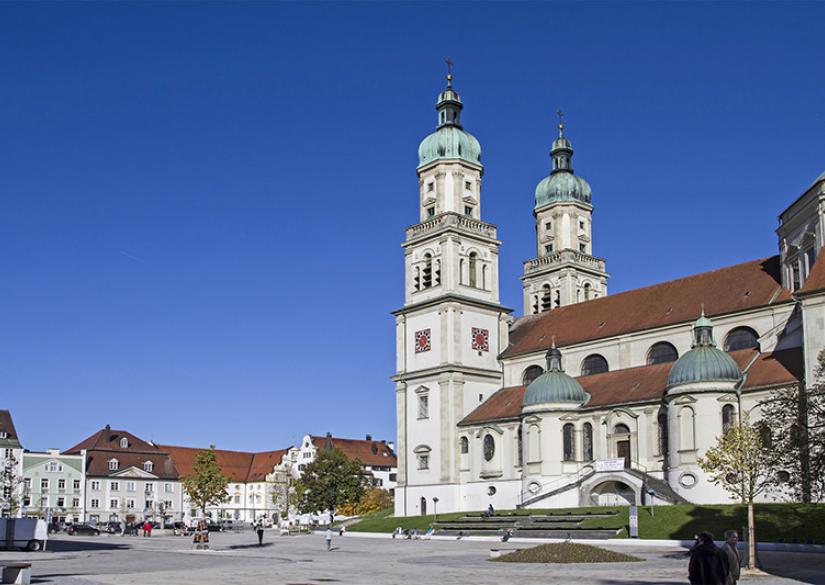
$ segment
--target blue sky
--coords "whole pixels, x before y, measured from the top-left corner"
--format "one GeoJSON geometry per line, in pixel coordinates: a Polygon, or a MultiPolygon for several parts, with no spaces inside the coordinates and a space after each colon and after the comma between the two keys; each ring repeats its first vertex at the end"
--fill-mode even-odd
{"type": "Polygon", "coordinates": [[[434,100],[443,83],[445,56],[455,60],[455,85],[464,99],[464,127],[479,138],[484,152],[483,218],[500,226],[502,301],[520,312],[520,262],[534,255],[533,190],[548,170],[555,110],[565,110],[568,135],[576,150],[573,167],[593,186],[595,254],[607,258],[611,293],[776,253],[776,217],[825,167],[825,49],[821,32],[825,3],[327,4],[3,3],[0,14],[0,408],[10,408],[27,448],[67,447],[108,423],[165,443],[255,450],[285,447],[306,432],[394,439],[394,325],[389,312],[403,303],[402,228],[417,221],[416,145],[435,127],[434,100]]]}

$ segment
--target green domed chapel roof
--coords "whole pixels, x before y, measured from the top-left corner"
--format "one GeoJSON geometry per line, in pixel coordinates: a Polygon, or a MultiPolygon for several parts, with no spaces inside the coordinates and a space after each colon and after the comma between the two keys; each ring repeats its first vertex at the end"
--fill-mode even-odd
{"type": "Polygon", "coordinates": [[[742,374],[737,364],[730,355],[716,347],[712,335],[712,323],[703,313],[694,325],[694,341],[693,348],[678,359],[671,368],[668,378],[668,387],[697,382],[738,382],[741,378],[742,374]]]}
{"type": "Polygon", "coordinates": [[[588,400],[589,396],[575,379],[565,373],[561,368],[561,352],[553,346],[547,353],[548,370],[535,379],[527,388],[521,406],[526,407],[544,404],[557,404],[561,403],[582,404],[588,400]]]}

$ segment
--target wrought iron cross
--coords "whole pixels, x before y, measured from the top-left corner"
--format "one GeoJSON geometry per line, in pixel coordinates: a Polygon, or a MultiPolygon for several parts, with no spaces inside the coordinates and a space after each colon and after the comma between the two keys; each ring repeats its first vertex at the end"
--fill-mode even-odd
{"type": "Polygon", "coordinates": [[[452,77],[452,68],[453,62],[450,58],[449,56],[445,61],[448,70],[447,79],[448,83],[448,87],[451,87],[452,77]]]}

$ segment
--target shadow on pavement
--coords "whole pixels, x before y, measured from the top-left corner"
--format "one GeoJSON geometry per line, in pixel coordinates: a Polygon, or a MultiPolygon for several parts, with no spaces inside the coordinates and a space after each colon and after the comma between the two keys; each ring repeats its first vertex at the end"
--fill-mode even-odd
{"type": "Polygon", "coordinates": [[[274,543],[268,542],[261,545],[254,543],[239,545],[233,545],[221,547],[222,550],[232,550],[255,549],[261,549],[271,547],[274,543]]]}
{"type": "Polygon", "coordinates": [[[47,544],[47,550],[53,552],[99,551],[104,550],[125,550],[132,547],[127,543],[114,543],[107,541],[97,541],[66,539],[50,539],[47,544]]]}

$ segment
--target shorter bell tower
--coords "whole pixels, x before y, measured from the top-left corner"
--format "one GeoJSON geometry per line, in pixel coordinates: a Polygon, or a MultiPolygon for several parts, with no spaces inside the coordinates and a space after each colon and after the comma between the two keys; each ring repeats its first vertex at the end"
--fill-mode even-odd
{"type": "Polygon", "coordinates": [[[569,140],[564,136],[563,113],[559,112],[558,137],[554,140],[550,154],[552,161],[551,173],[536,186],[535,205],[537,257],[524,262],[523,286],[525,315],[536,314],[559,307],[607,295],[607,275],[604,260],[592,255],[592,193],[589,183],[574,173],[572,165],[573,149],[569,140]]]}

